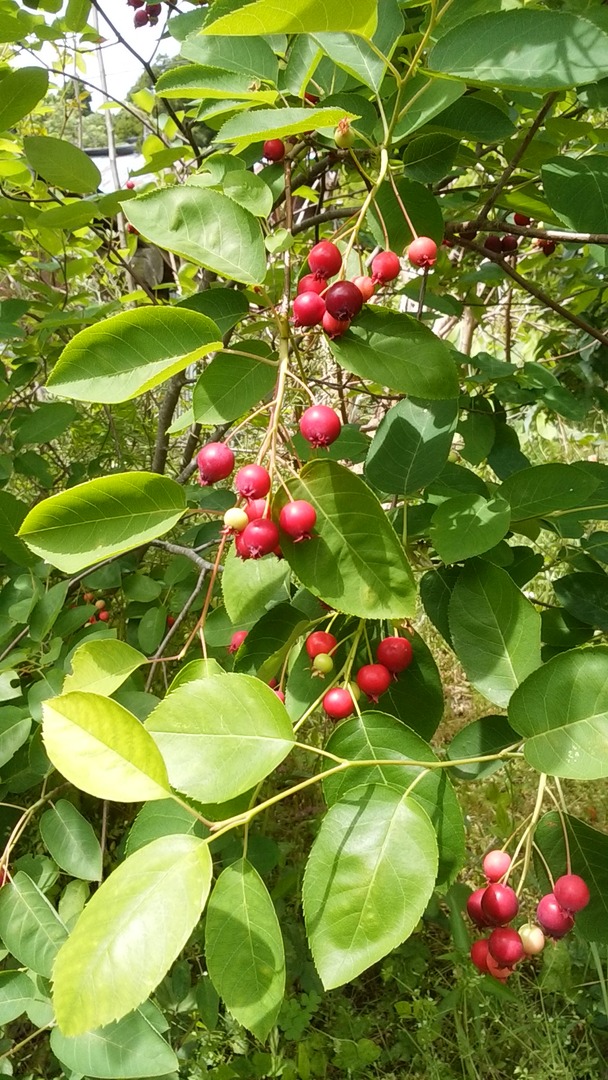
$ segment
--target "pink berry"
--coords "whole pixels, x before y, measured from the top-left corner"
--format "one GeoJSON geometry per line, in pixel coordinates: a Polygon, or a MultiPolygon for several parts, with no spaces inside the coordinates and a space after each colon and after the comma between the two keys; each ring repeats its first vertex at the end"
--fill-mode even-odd
{"type": "Polygon", "coordinates": [[[308,256],[308,262],[310,271],[318,277],[326,280],[338,273],[342,265],[342,257],[340,252],[336,245],[329,241],[324,240],[316,244],[311,250],[308,256]]]}
{"type": "Polygon", "coordinates": [[[519,908],[519,903],[516,893],[510,886],[492,882],[485,890],[481,902],[481,910],[489,925],[494,926],[506,925],[517,915],[519,908]]]}
{"type": "Polygon", "coordinates": [[[248,631],[244,630],[240,630],[233,633],[230,643],[227,647],[227,651],[232,654],[236,653],[248,635],[248,631]]]}
{"type": "Polygon", "coordinates": [[[324,299],[314,291],[309,291],[298,294],[294,299],[292,307],[295,327],[309,327],[320,324],[326,311],[326,305],[324,299]]]}
{"type": "Polygon", "coordinates": [[[410,262],[413,266],[427,268],[433,266],[436,260],[437,254],[437,245],[431,238],[422,236],[412,241],[408,248],[407,255],[410,262]]]}
{"type": "Polygon", "coordinates": [[[205,486],[227,478],[233,472],[235,461],[233,452],[225,443],[217,442],[211,442],[202,447],[197,456],[197,461],[199,472],[199,478],[201,485],[205,486]]]}
{"type": "Polygon", "coordinates": [[[469,897],[466,905],[467,913],[474,924],[479,928],[483,928],[489,925],[481,907],[481,902],[486,889],[483,887],[474,891],[469,897]]]}
{"type": "Polygon", "coordinates": [[[567,874],[556,880],[553,892],[558,903],[568,913],[577,913],[586,907],[590,899],[589,889],[586,883],[580,876],[573,874],[567,874]]]}
{"type": "Polygon", "coordinates": [[[248,499],[257,499],[262,498],[267,495],[270,490],[271,482],[269,473],[264,467],[257,464],[252,463],[242,467],[236,474],[234,483],[237,491],[240,495],[248,499]]]}
{"type": "Polygon", "coordinates": [[[339,337],[346,333],[350,326],[350,320],[340,320],[336,319],[326,311],[322,320],[322,326],[327,335],[332,339],[339,337]]]}
{"type": "Polygon", "coordinates": [[[350,320],[360,312],[363,305],[363,297],[360,291],[352,281],[339,281],[329,287],[324,295],[327,312],[339,321],[350,320]]]}
{"type": "MultiPolygon", "coordinates": [[[[373,260],[371,265],[372,273],[372,279],[374,283],[384,284],[397,278],[401,269],[401,264],[398,256],[393,252],[389,250],[378,253],[373,260]]],[[[427,265],[421,263],[415,265],[427,265]]],[[[436,254],[436,245],[435,247],[435,256],[436,254]]]]}
{"type": "Polygon", "coordinates": [[[263,149],[263,155],[266,160],[273,162],[279,162],[283,160],[286,150],[284,142],[280,139],[272,139],[264,142],[263,149]]]}
{"type": "Polygon", "coordinates": [[[342,425],[340,419],[335,411],[327,406],[321,405],[314,405],[305,410],[299,421],[299,428],[303,437],[315,448],[328,446],[336,440],[340,434],[342,425]]]}
{"type": "Polygon", "coordinates": [[[266,516],[267,506],[267,502],[265,498],[258,498],[254,499],[249,499],[245,505],[244,509],[249,521],[257,520],[266,516]]]}
{"type": "Polygon", "coordinates": [[[325,694],[322,701],[323,707],[328,716],[333,719],[343,719],[352,714],[355,710],[354,702],[348,689],[338,687],[334,687],[325,694]]]}
{"type": "Polygon", "coordinates": [[[356,678],[357,685],[372,701],[377,702],[379,697],[387,690],[392,681],[391,672],[382,664],[369,664],[361,667],[357,673],[356,678]]]}
{"type": "Polygon", "coordinates": [[[394,636],[385,638],[381,640],[377,648],[376,657],[379,663],[384,665],[391,672],[396,674],[408,668],[412,661],[413,657],[413,652],[411,643],[407,638],[403,637],[394,636]]]}
{"type": "Polygon", "coordinates": [[[501,927],[492,931],[489,938],[489,952],[497,963],[504,967],[512,967],[522,959],[525,954],[521,938],[517,931],[508,927],[501,927]]]}
{"type": "Polygon", "coordinates": [[[488,973],[487,958],[488,960],[488,939],[477,939],[471,946],[470,955],[471,960],[477,969],[484,974],[488,973]]]}
{"type": "Polygon", "coordinates": [[[313,292],[319,294],[325,290],[326,286],[326,281],[322,278],[317,277],[313,274],[304,275],[299,281],[297,288],[297,294],[300,295],[309,292],[313,292]]]}
{"type": "Polygon", "coordinates": [[[274,551],[279,543],[279,532],[277,526],[269,519],[263,518],[252,521],[239,535],[242,541],[243,548],[248,552],[249,557],[255,559],[260,558],[274,551]]]}
{"type": "Polygon", "coordinates": [[[506,852],[499,850],[491,850],[485,857],[483,861],[483,870],[489,882],[497,882],[506,874],[510,867],[511,863],[511,858],[506,852]]]}
{"type": "Polygon", "coordinates": [[[490,975],[496,979],[504,983],[512,973],[512,968],[508,967],[502,967],[493,957],[488,948],[487,961],[487,970],[490,975]]]}
{"type": "Polygon", "coordinates": [[[273,688],[273,691],[279,700],[283,703],[285,703],[285,695],[283,691],[279,688],[273,688]]]}
{"type": "Polygon", "coordinates": [[[531,224],[531,218],[526,215],[519,213],[514,213],[514,223],[522,228],[531,224]]]}
{"type": "Polygon", "coordinates": [[[321,654],[330,654],[337,646],[337,639],[330,633],[323,631],[314,631],[306,639],[305,646],[308,656],[312,659],[321,654]]]}
{"type": "Polygon", "coordinates": [[[279,521],[280,528],[292,539],[297,542],[311,538],[311,531],[314,527],[318,516],[312,504],[304,500],[292,500],[280,510],[279,521]]]}
{"type": "Polygon", "coordinates": [[[131,179],[130,179],[126,181],[125,187],[129,190],[133,190],[135,187],[135,182],[131,179]]]}
{"type": "Polygon", "coordinates": [[[572,928],[574,924],[574,917],[562,908],[552,892],[542,897],[537,907],[536,918],[546,935],[558,940],[566,935],[572,928]]]}
{"type": "Polygon", "coordinates": [[[369,300],[375,293],[375,284],[373,279],[368,276],[360,276],[353,279],[353,283],[358,288],[362,295],[365,302],[369,300]]]}
{"type": "Polygon", "coordinates": [[[98,614],[98,619],[101,621],[105,622],[109,621],[110,615],[110,613],[106,610],[100,610],[98,614]]]}

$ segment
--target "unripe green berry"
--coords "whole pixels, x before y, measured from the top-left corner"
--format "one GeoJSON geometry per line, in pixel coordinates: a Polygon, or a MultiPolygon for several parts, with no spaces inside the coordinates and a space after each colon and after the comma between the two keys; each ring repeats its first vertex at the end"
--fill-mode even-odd
{"type": "Polygon", "coordinates": [[[344,117],[338,124],[334,132],[334,139],[337,147],[341,149],[350,149],[354,144],[355,140],[355,136],[352,130],[348,119],[344,117]]]}
{"type": "Polygon", "coordinates": [[[355,681],[351,681],[348,685],[348,689],[355,701],[359,701],[361,694],[361,689],[355,681]]]}
{"type": "Polygon", "coordinates": [[[224,517],[224,524],[227,528],[235,530],[237,532],[242,532],[249,523],[249,519],[245,510],[237,507],[233,507],[225,512],[224,517]]]}
{"type": "Polygon", "coordinates": [[[314,670],[322,674],[327,674],[333,670],[334,664],[332,657],[326,653],[320,653],[315,656],[312,662],[312,666],[314,670]]]}

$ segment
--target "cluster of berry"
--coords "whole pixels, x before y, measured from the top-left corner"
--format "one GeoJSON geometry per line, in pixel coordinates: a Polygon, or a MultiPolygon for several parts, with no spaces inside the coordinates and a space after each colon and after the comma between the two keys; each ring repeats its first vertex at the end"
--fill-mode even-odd
{"type": "MultiPolygon", "coordinates": [[[[483,244],[484,249],[494,254],[505,255],[511,254],[519,249],[519,236],[512,234],[499,235],[492,233],[485,237],[483,244]]],[[[554,240],[546,238],[535,238],[533,244],[547,257],[555,252],[557,246],[554,240]]],[[[513,217],[514,223],[521,227],[529,226],[533,220],[528,216],[520,213],[515,213],[513,217]]],[[[474,240],[477,236],[477,231],[473,229],[459,231],[458,236],[464,240],[474,240]]],[[[453,242],[449,240],[444,240],[444,244],[449,247],[453,247],[453,242]]]]}
{"type": "Polygon", "coordinates": [[[89,624],[93,624],[99,621],[104,622],[108,622],[110,618],[110,614],[106,607],[105,600],[101,598],[96,601],[93,593],[85,592],[83,595],[83,601],[88,604],[90,603],[94,603],[97,610],[96,614],[91,615],[87,622],[89,624]]]}
{"type": "Polygon", "coordinates": [[[148,25],[155,26],[162,9],[161,3],[149,3],[144,0],[126,0],[129,7],[135,9],[134,22],[134,27],[139,28],[148,25]]]}
{"type": "Polygon", "coordinates": [[[575,914],[585,908],[590,899],[589,888],[580,876],[568,873],[556,880],[552,892],[543,896],[536,907],[536,924],[528,922],[522,925],[518,931],[508,926],[520,911],[517,893],[502,879],[507,877],[511,866],[511,857],[503,850],[493,850],[484,857],[483,867],[488,883],[471,894],[467,902],[467,914],[479,929],[493,927],[489,937],[476,940],[471,947],[470,956],[478,970],[503,982],[511,975],[516,964],[526,956],[538,955],[543,950],[546,936],[556,940],[565,936],[573,927],[575,914]]]}

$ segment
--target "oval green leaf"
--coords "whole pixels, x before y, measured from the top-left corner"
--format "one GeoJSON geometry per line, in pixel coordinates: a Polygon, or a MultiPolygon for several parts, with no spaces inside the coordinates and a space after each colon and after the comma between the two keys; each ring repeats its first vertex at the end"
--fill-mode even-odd
{"type": "Polygon", "coordinates": [[[343,0],[338,10],[332,0],[290,0],[287,6],[278,5],[275,0],[254,0],[244,5],[238,3],[238,9],[227,13],[216,13],[214,9],[206,22],[203,33],[240,36],[278,34],[304,34],[326,31],[348,31],[370,37],[374,33],[377,23],[377,0],[343,0]]]}
{"type": "Polygon", "coordinates": [[[463,494],[444,501],[433,514],[430,532],[431,539],[437,553],[445,564],[458,562],[486,552],[495,546],[506,534],[509,528],[511,513],[509,504],[499,496],[489,499],[473,494],[463,494]]]}
{"type": "Polygon", "coordinates": [[[194,420],[204,425],[219,424],[236,419],[244,414],[271,393],[277,378],[277,369],[273,364],[238,355],[226,351],[220,353],[206,368],[194,387],[192,403],[194,420]]]}
{"type": "Polygon", "coordinates": [[[41,817],[39,826],[42,839],[51,856],[62,870],[74,877],[95,882],[101,879],[102,869],[102,854],[100,844],[90,823],[71,802],[62,799],[55,803],[54,808],[46,811],[41,817]]]}
{"type": "Polygon", "coordinates": [[[49,136],[27,135],[23,141],[26,159],[34,171],[51,185],[73,193],[84,194],[96,192],[101,181],[101,173],[89,156],[69,141],[49,136]]]}
{"type": "Polygon", "coordinates": [[[46,95],[48,88],[48,74],[45,68],[30,66],[11,71],[8,67],[3,69],[0,78],[0,131],[6,131],[33,110],[39,101],[46,95]]]}
{"type": "Polygon", "coordinates": [[[397,494],[410,495],[422,489],[439,475],[448,459],[458,414],[458,406],[456,400],[442,401],[422,401],[411,398],[397,404],[387,411],[380,423],[368,452],[365,469],[371,483],[382,491],[397,494]]]}
{"type": "Polygon", "coordinates": [[[500,494],[511,506],[512,520],[516,522],[530,518],[543,517],[562,511],[585,505],[585,500],[599,485],[599,480],[575,466],[562,463],[550,463],[517,470],[504,480],[500,488],[500,494]]]}
{"type": "Polygon", "coordinates": [[[133,1080],[176,1073],[179,1067],[179,1062],[174,1052],[143,1012],[136,1010],[121,1020],[85,1034],[71,1038],[64,1036],[57,1027],[52,1030],[50,1038],[51,1049],[69,1074],[73,1073],[103,1080],[133,1080]]]}
{"type": "Polygon", "coordinates": [[[63,694],[81,690],[91,693],[109,696],[123,684],[130,674],[147,662],[146,657],[123,641],[103,639],[87,641],[78,646],[71,658],[71,674],[66,676],[62,689],[63,694]]]}
{"type": "Polygon", "coordinates": [[[18,870],[10,884],[5,884],[0,891],[0,936],[5,946],[20,963],[46,978],[51,978],[54,961],[60,947],[67,938],[68,932],[59,916],[46,897],[26,873],[18,870]]]}

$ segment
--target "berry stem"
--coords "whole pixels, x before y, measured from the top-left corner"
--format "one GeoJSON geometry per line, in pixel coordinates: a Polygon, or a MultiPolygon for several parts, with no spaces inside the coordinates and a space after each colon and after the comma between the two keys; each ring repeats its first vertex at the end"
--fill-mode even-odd
{"type": "Polygon", "coordinates": [[[516,893],[519,897],[523,889],[530,865],[533,842],[534,831],[542,809],[542,805],[547,786],[547,774],[542,773],[540,774],[535,805],[530,820],[529,824],[524,832],[514,853],[512,861],[514,864],[521,848],[524,847],[524,853],[523,864],[519,881],[516,889],[516,893]]]}

